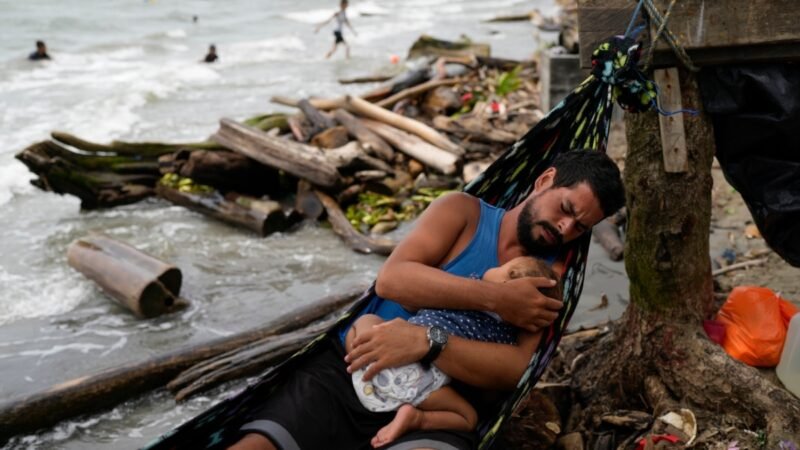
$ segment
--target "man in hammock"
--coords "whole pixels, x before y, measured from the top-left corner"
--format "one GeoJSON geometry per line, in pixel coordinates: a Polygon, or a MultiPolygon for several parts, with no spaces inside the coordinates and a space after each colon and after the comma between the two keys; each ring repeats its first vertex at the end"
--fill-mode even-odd
{"type": "MultiPolygon", "coordinates": [[[[562,301],[541,295],[539,289],[555,286],[553,279],[525,277],[498,284],[480,280],[485,271],[525,254],[553,261],[560,245],[574,240],[624,205],[624,192],[618,168],[604,153],[592,151],[570,151],[556,157],[552,165],[537,178],[527,199],[508,211],[490,205],[468,194],[454,193],[436,200],[420,217],[413,231],[398,245],[377,276],[376,295],[362,312],[378,315],[387,322],[360,332],[350,353],[345,356],[342,343],[352,321],[340,330],[337,339],[329,339],[328,348],[306,359],[283,385],[279,387],[241,429],[243,438],[230,449],[347,449],[370,448],[370,439],[395,417],[393,412],[375,413],[364,408],[352,388],[351,373],[369,365],[363,378],[369,380],[381,370],[420,361],[435,362],[438,368],[455,380],[453,386],[473,404],[480,415],[486,404],[466,386],[477,388],[478,392],[512,390],[526,369],[531,355],[523,355],[510,345],[473,341],[444,334],[437,326],[423,327],[405,321],[421,308],[488,310],[511,324],[534,333],[550,325],[557,317],[562,301]]],[[[382,449],[434,448],[439,449],[470,449],[476,447],[477,433],[442,430],[421,430],[405,434],[382,449]]]]}

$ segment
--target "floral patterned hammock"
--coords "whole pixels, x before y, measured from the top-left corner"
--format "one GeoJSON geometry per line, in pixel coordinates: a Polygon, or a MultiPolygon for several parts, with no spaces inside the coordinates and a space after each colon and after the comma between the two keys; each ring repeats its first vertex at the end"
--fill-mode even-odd
{"type": "MultiPolygon", "coordinates": [[[[479,197],[491,204],[510,209],[526,198],[536,178],[547,168],[558,153],[572,149],[585,149],[589,151],[606,151],[613,101],[629,112],[645,111],[655,107],[655,86],[636,68],[641,47],[630,38],[618,36],[599,46],[592,56],[592,74],[552,110],[533,128],[514,144],[483,173],[465,188],[465,192],[479,197]]],[[[313,340],[290,358],[266,372],[258,381],[236,396],[223,401],[148,445],[147,450],[172,449],[225,448],[235,436],[249,412],[260,406],[261,402],[293,369],[297,363],[320,348],[320,344],[328,335],[335,334],[337,327],[365,307],[374,291],[374,284],[333,327],[313,340]]],[[[589,233],[565,246],[559,256],[565,267],[562,277],[564,306],[557,319],[546,331],[519,383],[495,414],[482,414],[491,419],[479,424],[480,450],[489,448],[501,426],[534,386],[547,366],[577,305],[582,289],[586,258],[591,237],[589,233]]]]}

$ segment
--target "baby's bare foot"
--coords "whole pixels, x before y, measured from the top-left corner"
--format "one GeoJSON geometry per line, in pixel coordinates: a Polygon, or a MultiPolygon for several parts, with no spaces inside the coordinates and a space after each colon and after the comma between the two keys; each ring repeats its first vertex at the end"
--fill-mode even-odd
{"type": "Polygon", "coordinates": [[[404,404],[399,408],[395,417],[391,422],[379,430],[376,435],[371,441],[371,445],[375,448],[385,445],[395,440],[407,432],[414,430],[419,429],[422,419],[422,411],[409,404],[404,404]]]}

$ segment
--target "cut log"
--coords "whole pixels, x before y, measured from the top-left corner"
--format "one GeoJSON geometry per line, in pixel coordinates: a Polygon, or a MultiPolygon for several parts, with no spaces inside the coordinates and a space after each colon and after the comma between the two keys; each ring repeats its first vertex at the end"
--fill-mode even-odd
{"type": "Polygon", "coordinates": [[[352,249],[358,252],[367,254],[374,253],[388,256],[393,250],[396,245],[392,240],[382,238],[378,239],[368,237],[363,235],[354,229],[342,211],[338,203],[332,198],[326,194],[320,191],[314,191],[326,209],[329,223],[330,222],[335,233],[341,237],[352,249]]]}
{"type": "Polygon", "coordinates": [[[618,227],[607,219],[605,219],[596,224],[592,229],[592,234],[594,238],[606,251],[610,259],[614,261],[619,261],[623,259],[624,245],[621,239],[618,227]]]}
{"type": "Polygon", "coordinates": [[[418,121],[396,114],[356,97],[347,96],[345,99],[345,107],[350,111],[359,115],[376,120],[408,132],[418,136],[439,148],[458,156],[463,155],[463,149],[432,128],[418,121]]]}
{"type": "Polygon", "coordinates": [[[460,137],[465,137],[487,143],[493,143],[512,144],[517,140],[515,135],[509,132],[492,127],[485,119],[480,119],[474,116],[464,115],[455,120],[449,118],[444,116],[434,116],[433,123],[434,128],[451,133],[460,137]]]}
{"type": "Polygon", "coordinates": [[[264,237],[275,232],[283,231],[290,226],[286,213],[281,208],[268,210],[227,200],[217,192],[210,194],[196,194],[188,192],[184,192],[159,184],[156,188],[156,193],[161,197],[175,204],[239,227],[251,230],[264,237]]]}
{"type": "Polygon", "coordinates": [[[97,374],[74,379],[21,398],[5,402],[0,407],[0,442],[16,435],[51,427],[61,421],[83,414],[92,413],[112,407],[126,400],[162,386],[182,371],[204,360],[266,337],[295,330],[331,313],[352,302],[365,288],[361,286],[334,296],[326,297],[318,301],[271,320],[265,325],[256,329],[170,352],[143,362],[137,362],[106,370],[97,374]]]}
{"type": "Polygon", "coordinates": [[[243,125],[229,119],[221,119],[220,128],[212,137],[214,141],[237,152],[245,155],[271,167],[278,168],[298,177],[307,180],[316,185],[326,187],[333,187],[341,181],[337,169],[328,163],[321,151],[313,147],[270,136],[265,133],[243,125]]]}
{"type": "Polygon", "coordinates": [[[367,155],[358,142],[352,142],[341,147],[329,150],[325,152],[326,158],[336,167],[341,171],[344,169],[362,169],[366,168],[380,170],[390,174],[394,173],[394,169],[382,160],[367,155]]]}
{"type": "Polygon", "coordinates": [[[303,143],[308,142],[310,139],[313,131],[312,127],[304,117],[300,115],[295,115],[288,117],[287,124],[292,135],[296,141],[303,143]]]}
{"type": "Polygon", "coordinates": [[[336,127],[329,128],[315,135],[311,140],[311,145],[321,148],[330,149],[343,146],[349,142],[347,129],[342,126],[334,126],[336,127]]]}
{"type": "Polygon", "coordinates": [[[336,109],[333,113],[335,119],[347,129],[348,133],[359,141],[361,145],[367,152],[388,162],[392,161],[394,157],[394,151],[390,145],[379,136],[370,130],[358,119],[344,109],[336,109]]]}
{"type": "Polygon", "coordinates": [[[316,128],[316,133],[326,129],[334,127],[336,124],[332,119],[326,116],[313,106],[308,99],[301,99],[298,103],[297,107],[301,110],[310,123],[316,128]]]}
{"type": "Polygon", "coordinates": [[[175,152],[181,149],[187,148],[199,150],[220,150],[224,148],[218,144],[213,142],[183,143],[170,144],[153,142],[133,143],[118,141],[113,141],[109,145],[99,144],[84,140],[68,133],[55,131],[51,133],[52,138],[60,142],[84,151],[94,153],[108,153],[122,155],[146,157],[156,157],[165,154],[175,152]]]}
{"type": "Polygon", "coordinates": [[[175,394],[175,400],[179,402],[195,394],[208,390],[226,381],[232,380],[259,373],[278,363],[300,349],[317,336],[335,323],[335,318],[287,333],[265,338],[202,362],[188,369],[180,374],[167,385],[168,389],[175,394]]]}
{"type": "Polygon", "coordinates": [[[366,119],[362,121],[368,128],[389,142],[395,147],[402,152],[431,168],[445,174],[452,174],[456,172],[458,167],[458,157],[451,153],[445,151],[432,145],[413,135],[386,124],[366,119]]]}
{"type": "Polygon", "coordinates": [[[452,86],[457,84],[461,81],[457,79],[443,79],[439,80],[430,80],[423,83],[403,90],[385,99],[378,101],[376,104],[381,107],[389,109],[396,103],[403,99],[422,94],[430,90],[443,86],[452,86]]]}
{"type": "MultiPolygon", "coordinates": [[[[343,98],[331,99],[318,99],[310,98],[307,99],[312,106],[320,110],[330,110],[342,107],[344,100],[343,98]]],[[[270,100],[271,102],[287,106],[298,107],[299,100],[283,96],[273,96],[270,100]]]]}
{"type": "Polygon", "coordinates": [[[319,219],[325,211],[325,209],[318,197],[313,191],[311,184],[305,180],[298,180],[297,193],[295,199],[295,209],[301,213],[303,217],[313,220],[319,219]]]}
{"type": "Polygon", "coordinates": [[[452,88],[440,86],[431,90],[425,97],[421,105],[421,109],[426,116],[431,117],[444,114],[450,114],[455,112],[462,107],[462,102],[457,93],[452,88]]]}
{"type": "Polygon", "coordinates": [[[176,170],[172,170],[183,177],[187,177],[200,184],[210,185],[223,191],[232,191],[250,194],[258,196],[265,195],[278,195],[282,191],[280,173],[276,169],[264,165],[253,159],[241,154],[231,151],[216,151],[212,152],[201,150],[189,152],[179,152],[173,165],[176,170]],[[177,159],[183,157],[183,162],[177,159]]]}
{"type": "Polygon", "coordinates": [[[70,243],[67,252],[67,260],[69,265],[96,283],[119,304],[127,308],[140,318],[150,318],[174,311],[187,303],[178,300],[182,279],[182,275],[179,269],[142,252],[125,243],[114,240],[101,234],[93,234],[70,243]]]}

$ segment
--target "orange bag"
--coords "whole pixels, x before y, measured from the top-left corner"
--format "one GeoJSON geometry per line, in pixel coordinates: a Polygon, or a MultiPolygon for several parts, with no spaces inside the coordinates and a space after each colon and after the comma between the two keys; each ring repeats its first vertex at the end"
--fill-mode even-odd
{"type": "Polygon", "coordinates": [[[800,311],[797,307],[782,298],[768,288],[752,286],[741,286],[734,289],[718,313],[717,320],[725,325],[725,336],[721,344],[730,356],[751,366],[766,367],[773,367],[778,364],[787,332],[788,323],[792,316],[800,311]]]}

